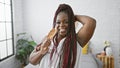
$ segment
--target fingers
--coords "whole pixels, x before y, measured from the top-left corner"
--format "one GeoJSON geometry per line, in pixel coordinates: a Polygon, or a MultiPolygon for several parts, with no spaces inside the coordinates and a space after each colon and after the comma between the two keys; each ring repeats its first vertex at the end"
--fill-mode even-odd
{"type": "Polygon", "coordinates": [[[40,53],[44,55],[48,52],[50,44],[51,44],[51,40],[47,38],[42,42],[42,44],[40,46],[36,47],[36,50],[40,52],[40,53]]]}
{"type": "Polygon", "coordinates": [[[38,51],[42,48],[48,49],[45,47],[50,47],[48,46],[52,43],[51,42],[49,39],[45,39],[41,45],[36,47],[36,51],[38,51]]]}
{"type": "Polygon", "coordinates": [[[50,39],[46,39],[42,44],[41,46],[43,46],[47,47],[51,44],[51,40],[50,39]]]}
{"type": "Polygon", "coordinates": [[[48,47],[43,47],[43,50],[46,50],[44,51],[48,50],[48,47]]]}
{"type": "Polygon", "coordinates": [[[36,49],[36,51],[39,51],[41,46],[37,46],[36,49]]]}
{"type": "Polygon", "coordinates": [[[58,27],[59,27],[57,23],[55,26],[56,31],[57,29],[58,31],[58,27]]]}
{"type": "Polygon", "coordinates": [[[49,48],[47,47],[41,46],[40,51],[40,53],[44,55],[45,54],[48,52],[49,48]]]}

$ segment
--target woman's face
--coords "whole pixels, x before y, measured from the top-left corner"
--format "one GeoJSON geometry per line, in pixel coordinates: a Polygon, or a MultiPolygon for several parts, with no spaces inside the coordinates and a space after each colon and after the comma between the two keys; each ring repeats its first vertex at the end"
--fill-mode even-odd
{"type": "Polygon", "coordinates": [[[68,16],[65,12],[61,12],[57,15],[56,22],[56,26],[54,27],[57,27],[58,31],[58,37],[64,38],[66,35],[68,31],[68,16]]]}

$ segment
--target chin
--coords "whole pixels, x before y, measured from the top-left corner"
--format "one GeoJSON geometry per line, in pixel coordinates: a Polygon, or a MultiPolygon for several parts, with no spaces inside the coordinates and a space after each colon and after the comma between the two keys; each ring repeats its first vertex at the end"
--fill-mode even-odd
{"type": "Polygon", "coordinates": [[[60,34],[61,37],[66,37],[66,34],[60,34]]]}

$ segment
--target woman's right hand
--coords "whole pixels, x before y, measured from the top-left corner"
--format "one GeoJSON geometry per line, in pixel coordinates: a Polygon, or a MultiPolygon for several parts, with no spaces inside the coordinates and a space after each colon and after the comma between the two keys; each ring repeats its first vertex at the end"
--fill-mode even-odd
{"type": "Polygon", "coordinates": [[[38,47],[39,51],[42,55],[44,55],[48,52],[49,48],[50,43],[51,45],[51,40],[49,39],[45,39],[41,45],[41,46],[38,47]]]}
{"type": "Polygon", "coordinates": [[[38,64],[41,60],[44,55],[48,52],[50,44],[51,44],[51,40],[46,38],[43,38],[45,39],[41,42],[43,43],[41,43],[34,49],[30,55],[29,59],[30,63],[32,63],[34,65],[38,64]]]}

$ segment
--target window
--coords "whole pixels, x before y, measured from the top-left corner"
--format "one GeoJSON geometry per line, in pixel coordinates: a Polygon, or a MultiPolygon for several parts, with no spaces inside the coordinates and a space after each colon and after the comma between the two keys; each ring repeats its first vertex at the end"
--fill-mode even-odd
{"type": "Polygon", "coordinates": [[[1,61],[13,55],[14,53],[14,49],[13,45],[14,47],[13,42],[13,29],[12,14],[12,9],[11,5],[12,7],[11,0],[0,0],[0,61],[1,61]]]}

